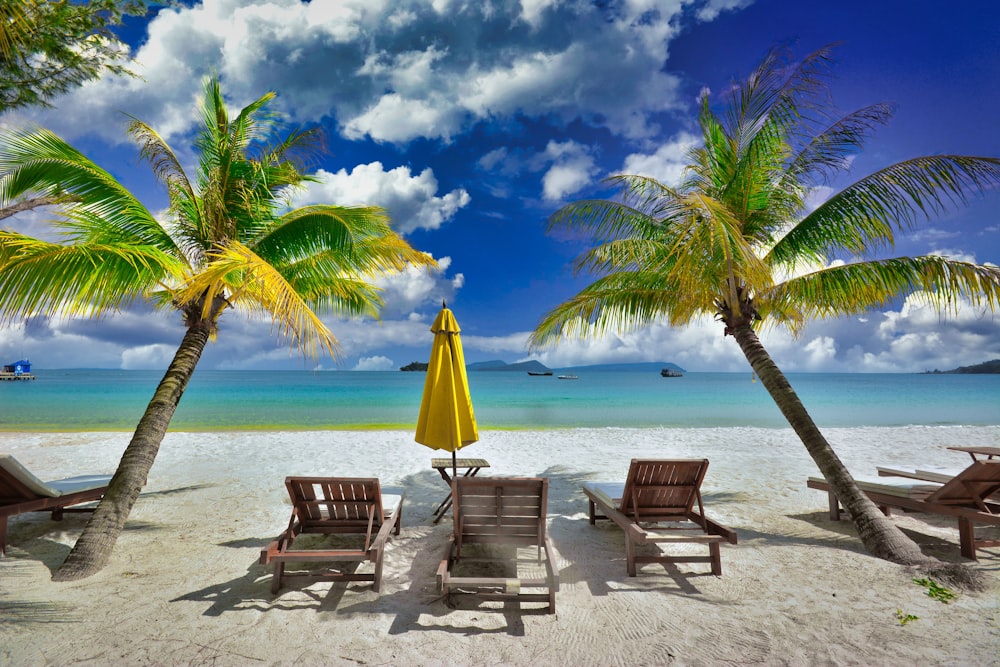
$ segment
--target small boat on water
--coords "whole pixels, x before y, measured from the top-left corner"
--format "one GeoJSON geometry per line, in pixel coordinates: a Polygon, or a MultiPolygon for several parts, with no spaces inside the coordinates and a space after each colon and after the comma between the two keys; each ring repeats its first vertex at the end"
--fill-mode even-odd
{"type": "Polygon", "coordinates": [[[554,372],[550,371],[527,371],[528,376],[552,376],[554,372]]]}
{"type": "Polygon", "coordinates": [[[566,374],[568,375],[561,375],[557,376],[558,379],[565,380],[574,380],[579,379],[579,376],[570,374],[566,374]]]}
{"type": "Polygon", "coordinates": [[[683,373],[680,372],[673,369],[668,368],[664,368],[660,371],[661,377],[682,377],[683,373]]]}

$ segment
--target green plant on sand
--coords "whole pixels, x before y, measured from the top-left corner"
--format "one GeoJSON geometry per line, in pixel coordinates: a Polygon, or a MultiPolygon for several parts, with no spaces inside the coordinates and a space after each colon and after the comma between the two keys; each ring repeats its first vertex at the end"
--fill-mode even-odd
{"type": "Polygon", "coordinates": [[[914,578],[913,581],[926,589],[926,595],[945,604],[958,597],[955,592],[948,588],[940,585],[930,578],[925,577],[923,578],[914,578]]]}

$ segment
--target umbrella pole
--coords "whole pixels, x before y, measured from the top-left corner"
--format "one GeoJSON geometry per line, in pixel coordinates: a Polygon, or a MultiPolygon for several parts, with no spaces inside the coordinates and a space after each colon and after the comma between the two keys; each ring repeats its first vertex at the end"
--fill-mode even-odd
{"type": "Polygon", "coordinates": [[[452,478],[454,479],[457,478],[457,464],[456,451],[453,450],[452,453],[453,470],[453,474],[452,478]]]}

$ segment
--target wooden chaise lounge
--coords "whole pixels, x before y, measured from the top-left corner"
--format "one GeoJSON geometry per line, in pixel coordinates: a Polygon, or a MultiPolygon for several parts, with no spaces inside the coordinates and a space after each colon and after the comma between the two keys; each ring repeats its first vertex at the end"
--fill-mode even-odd
{"type": "Polygon", "coordinates": [[[403,493],[384,494],[377,478],[291,477],[287,477],[285,483],[293,506],[288,528],[261,551],[260,564],[275,563],[271,593],[277,593],[285,580],[292,578],[314,580],[357,581],[372,581],[375,592],[380,591],[385,547],[391,533],[400,534],[403,493]],[[337,534],[363,536],[357,539],[359,545],[342,548],[296,548],[296,538],[307,533],[329,535],[337,534]],[[372,561],[374,565],[374,573],[343,572],[335,570],[286,572],[286,563],[317,563],[372,561]]]}
{"type": "Polygon", "coordinates": [[[11,454],[0,454],[0,554],[5,553],[8,521],[9,517],[27,512],[50,511],[53,520],[61,520],[65,512],[93,512],[94,506],[76,507],[81,504],[100,500],[106,492],[111,475],[85,475],[45,482],[40,480],[23,466],[11,454]]]}
{"type": "Polygon", "coordinates": [[[709,463],[707,459],[681,459],[651,460],[633,459],[625,483],[589,482],[583,485],[583,492],[588,498],[590,524],[594,525],[598,519],[610,519],[624,530],[628,576],[636,576],[636,563],[710,562],[713,575],[722,574],[720,546],[722,542],[737,543],[737,533],[707,517],[704,511],[700,489],[709,463]],[[708,545],[709,556],[668,556],[658,549],[670,543],[698,543],[708,545]],[[658,555],[637,555],[637,547],[644,544],[656,544],[658,555]]]}
{"type": "Polygon", "coordinates": [[[454,528],[449,540],[447,551],[437,570],[438,589],[448,597],[458,593],[470,593],[481,599],[547,602],[547,612],[555,613],[555,595],[559,587],[559,574],[554,552],[546,530],[548,479],[542,478],[485,477],[459,477],[452,480],[454,499],[454,528]],[[534,547],[534,558],[520,557],[517,551],[534,547]],[[493,568],[491,572],[479,570],[485,564],[493,568]],[[506,576],[497,576],[498,570],[506,576]]]}
{"type": "MultiPolygon", "coordinates": [[[[892,508],[955,517],[958,523],[961,556],[977,560],[976,549],[1000,545],[1000,539],[986,538],[977,538],[975,534],[976,524],[1000,526],[1000,504],[989,498],[1000,491],[1000,460],[981,460],[975,462],[943,484],[889,484],[856,480],[858,485],[875,504],[888,516],[892,508]]],[[[807,487],[827,492],[831,519],[839,520],[844,512],[835,494],[826,480],[821,478],[808,478],[807,487]]]]}

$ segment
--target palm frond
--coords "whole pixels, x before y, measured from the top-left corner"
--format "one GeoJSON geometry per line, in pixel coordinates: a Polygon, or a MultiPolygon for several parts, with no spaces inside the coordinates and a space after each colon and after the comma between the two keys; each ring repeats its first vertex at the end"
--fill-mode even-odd
{"type": "Polygon", "coordinates": [[[36,315],[79,314],[98,316],[118,309],[143,297],[165,279],[181,279],[185,268],[175,258],[155,247],[129,244],[84,244],[64,245],[45,242],[12,232],[0,232],[0,322],[11,323],[36,315]]]}
{"type": "Polygon", "coordinates": [[[284,214],[249,244],[255,253],[279,267],[294,266],[304,261],[317,260],[312,262],[313,267],[326,266],[331,276],[351,275],[362,277],[403,270],[408,264],[434,266],[434,261],[427,254],[416,251],[392,232],[387,214],[380,207],[316,205],[299,208],[284,214]]]}
{"type": "Polygon", "coordinates": [[[913,292],[941,295],[934,303],[945,311],[962,297],[975,306],[996,309],[1000,304],[1000,267],[978,265],[937,256],[919,256],[857,262],[828,268],[790,279],[776,286],[758,300],[782,312],[793,307],[807,317],[827,317],[858,314],[890,304],[894,299],[913,292]]]}
{"type": "Polygon", "coordinates": [[[805,255],[812,257],[828,256],[838,252],[863,255],[894,245],[894,231],[909,228],[922,216],[931,216],[953,206],[964,204],[970,194],[981,194],[1000,185],[1000,159],[979,157],[943,155],[915,158],[889,166],[841,190],[796,224],[771,250],[769,261],[779,264],[791,263],[795,258],[805,255]]]}
{"type": "Polygon", "coordinates": [[[338,351],[336,338],[300,295],[271,264],[257,256],[252,250],[236,242],[210,252],[204,267],[174,296],[178,303],[193,303],[203,299],[207,309],[214,298],[220,297],[249,312],[266,312],[283,335],[289,338],[292,345],[311,358],[317,358],[320,348],[336,358],[338,351]]]}
{"type": "Polygon", "coordinates": [[[70,240],[77,239],[83,242],[102,243],[127,239],[130,243],[155,246],[166,252],[173,252],[176,248],[174,240],[143,204],[109,174],[52,132],[42,129],[31,130],[13,129],[0,134],[0,198],[7,201],[28,193],[38,193],[64,200],[63,213],[65,217],[59,224],[70,240]]]}
{"type": "Polygon", "coordinates": [[[813,137],[798,152],[791,161],[787,171],[787,177],[798,181],[815,177],[830,176],[847,168],[847,157],[861,150],[866,140],[877,127],[886,125],[891,118],[894,110],[893,105],[886,103],[878,103],[863,107],[838,119],[813,137]]]}

